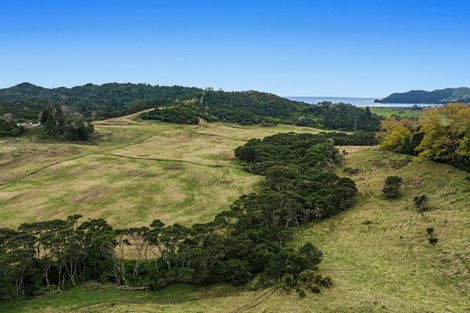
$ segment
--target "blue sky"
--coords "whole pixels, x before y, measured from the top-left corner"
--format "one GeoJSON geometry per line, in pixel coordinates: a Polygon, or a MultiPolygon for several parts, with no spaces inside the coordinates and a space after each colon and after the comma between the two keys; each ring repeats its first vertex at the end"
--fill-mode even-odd
{"type": "Polygon", "coordinates": [[[225,90],[261,90],[287,96],[300,95],[331,96],[385,96],[392,92],[413,89],[434,89],[447,87],[470,86],[470,1],[399,0],[289,1],[234,0],[190,1],[89,0],[23,1],[1,0],[0,8],[0,87],[6,87],[25,81],[48,87],[71,86],[88,83],[123,82],[140,82],[164,85],[180,85],[221,88],[225,90]]]}

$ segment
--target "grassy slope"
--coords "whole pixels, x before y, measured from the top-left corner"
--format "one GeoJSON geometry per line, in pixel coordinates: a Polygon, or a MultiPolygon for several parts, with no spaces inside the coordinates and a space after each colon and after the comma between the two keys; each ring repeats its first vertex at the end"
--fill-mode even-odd
{"type": "Polygon", "coordinates": [[[263,137],[277,132],[296,131],[317,131],[298,127],[280,126],[269,128],[257,126],[248,127],[226,124],[206,124],[198,126],[189,126],[139,121],[132,116],[97,122],[95,126],[98,132],[108,133],[98,145],[35,142],[28,138],[6,139],[0,140],[0,227],[12,227],[24,222],[65,217],[70,214],[80,213],[87,218],[103,217],[116,226],[128,226],[147,225],[157,217],[168,223],[178,222],[187,224],[208,221],[218,212],[225,209],[235,199],[253,189],[260,178],[243,172],[233,158],[233,150],[252,137],[263,137]]]}
{"type": "MultiPolygon", "coordinates": [[[[362,172],[352,177],[357,183],[361,196],[355,207],[339,216],[309,225],[297,232],[294,244],[300,244],[307,240],[315,242],[325,254],[320,270],[334,278],[335,286],[321,295],[309,295],[300,301],[296,295],[285,295],[271,289],[255,292],[235,290],[223,286],[196,290],[181,285],[154,293],[130,292],[126,293],[110,289],[95,289],[88,286],[79,287],[53,297],[25,301],[17,305],[0,306],[0,312],[73,312],[222,312],[365,312],[469,312],[470,301],[466,296],[470,286],[469,265],[470,211],[470,183],[465,180],[465,174],[448,166],[370,149],[354,149],[343,166],[359,168],[362,172]],[[398,175],[404,178],[402,198],[393,201],[381,199],[381,188],[387,175],[398,175]],[[431,199],[431,210],[422,214],[413,209],[412,198],[425,192],[431,199]],[[439,240],[435,249],[428,244],[425,228],[433,226],[439,240]]],[[[342,167],[337,170],[342,174],[342,167]]]]}

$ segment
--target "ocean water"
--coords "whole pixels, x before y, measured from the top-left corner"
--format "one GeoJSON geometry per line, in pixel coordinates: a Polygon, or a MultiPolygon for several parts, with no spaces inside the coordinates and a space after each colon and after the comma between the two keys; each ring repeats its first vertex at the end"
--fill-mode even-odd
{"type": "Polygon", "coordinates": [[[360,97],[325,97],[303,96],[290,96],[285,98],[287,98],[292,100],[299,101],[311,104],[315,104],[320,102],[327,101],[334,103],[340,103],[338,102],[349,103],[358,107],[400,107],[404,108],[408,107],[412,107],[415,105],[422,107],[431,107],[442,106],[438,104],[427,104],[419,103],[415,104],[405,103],[373,103],[376,98],[360,97]]]}

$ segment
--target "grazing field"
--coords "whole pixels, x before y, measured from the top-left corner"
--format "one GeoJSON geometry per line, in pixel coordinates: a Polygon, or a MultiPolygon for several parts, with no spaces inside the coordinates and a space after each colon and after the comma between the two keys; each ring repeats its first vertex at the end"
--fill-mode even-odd
{"type": "Polygon", "coordinates": [[[417,119],[421,116],[422,110],[413,110],[410,108],[404,108],[382,107],[371,107],[370,110],[378,115],[383,116],[388,118],[394,115],[396,115],[400,117],[401,118],[406,118],[417,119]]]}
{"type": "Polygon", "coordinates": [[[50,313],[63,312],[109,312],[113,313],[134,312],[328,312],[354,313],[379,312],[415,313],[428,312],[469,312],[470,267],[470,182],[465,179],[466,174],[449,166],[400,155],[379,151],[374,148],[357,147],[350,150],[343,165],[338,168],[338,174],[345,175],[344,168],[351,167],[360,171],[350,176],[357,184],[361,195],[355,207],[338,216],[302,227],[296,234],[293,245],[299,245],[308,240],[318,245],[324,254],[324,260],[320,265],[320,271],[334,278],[334,287],[319,295],[309,294],[302,300],[295,293],[287,295],[275,289],[252,291],[222,286],[199,289],[183,286],[177,286],[157,292],[129,292],[119,291],[112,287],[99,287],[87,284],[51,297],[47,297],[21,302],[16,305],[0,306],[0,311],[7,313],[30,312],[50,313]],[[402,195],[398,200],[384,200],[381,195],[384,179],[390,175],[397,175],[403,178],[402,195]],[[424,194],[430,198],[429,210],[420,213],[414,206],[413,197],[424,194]],[[433,227],[439,241],[435,247],[429,244],[426,231],[427,227],[433,227]]]}
{"type": "Polygon", "coordinates": [[[234,149],[253,137],[259,138],[276,133],[292,131],[318,132],[314,129],[285,126],[268,127],[254,126],[243,127],[229,124],[207,124],[189,126],[138,120],[136,114],[126,117],[97,122],[94,128],[104,136],[97,144],[78,144],[36,141],[29,138],[4,139],[0,141],[0,227],[14,227],[24,222],[66,217],[71,214],[80,214],[87,218],[105,218],[116,227],[125,227],[145,225],[158,218],[167,223],[180,223],[187,224],[209,221],[216,213],[221,211],[242,194],[252,191],[259,180],[258,176],[251,175],[242,170],[234,159],[234,149]]]}

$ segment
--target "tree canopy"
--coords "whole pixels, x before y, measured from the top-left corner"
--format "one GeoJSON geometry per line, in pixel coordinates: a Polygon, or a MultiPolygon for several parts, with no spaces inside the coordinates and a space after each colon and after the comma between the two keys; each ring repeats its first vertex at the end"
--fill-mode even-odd
{"type": "Polygon", "coordinates": [[[99,85],[88,84],[71,88],[62,87],[50,89],[37,86],[27,83],[23,83],[10,88],[0,89],[0,113],[14,113],[16,118],[34,120],[41,111],[50,107],[58,107],[65,106],[70,107],[87,117],[107,118],[129,114],[151,108],[161,109],[145,114],[144,118],[180,123],[195,123],[196,118],[202,118],[208,121],[220,121],[244,124],[258,124],[271,125],[280,123],[284,124],[353,131],[359,130],[374,131],[379,128],[380,118],[366,109],[357,108],[349,104],[340,103],[336,104],[327,102],[316,105],[290,100],[273,94],[256,91],[230,92],[219,90],[177,86],[154,86],[146,84],[119,84],[115,83],[99,85]]]}
{"type": "Polygon", "coordinates": [[[420,118],[419,123],[409,120],[403,120],[395,121],[387,120],[382,122],[383,131],[378,136],[380,147],[386,150],[402,153],[412,154],[439,162],[451,164],[464,169],[470,170],[470,106],[465,104],[459,104],[450,104],[442,108],[434,108],[425,110],[420,118]]]}

